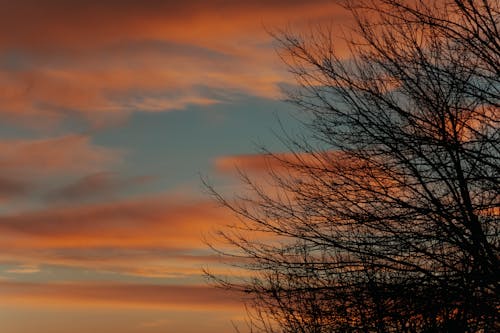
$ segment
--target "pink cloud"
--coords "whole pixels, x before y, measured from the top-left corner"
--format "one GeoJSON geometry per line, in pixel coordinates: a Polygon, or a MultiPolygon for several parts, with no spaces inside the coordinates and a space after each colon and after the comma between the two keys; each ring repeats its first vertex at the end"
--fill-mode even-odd
{"type": "Polygon", "coordinates": [[[52,138],[32,140],[28,139],[0,140],[0,173],[12,175],[26,175],[31,176],[53,174],[65,174],[79,172],[86,172],[94,170],[98,170],[115,162],[121,158],[122,153],[118,151],[94,145],[88,136],[75,134],[52,138]]]}
{"type": "MultiPolygon", "coordinates": [[[[0,203],[3,204],[3,209],[15,210],[18,205],[32,204],[34,198],[55,187],[63,180],[84,174],[94,174],[111,167],[116,166],[118,162],[122,161],[123,152],[119,150],[96,145],[92,143],[90,137],[86,135],[73,134],[57,137],[38,139],[0,139],[0,203]]],[[[95,191],[104,190],[104,184],[99,188],[95,191]]],[[[72,193],[66,193],[69,197],[72,193]]],[[[121,186],[117,183],[115,187],[121,186]]]]}

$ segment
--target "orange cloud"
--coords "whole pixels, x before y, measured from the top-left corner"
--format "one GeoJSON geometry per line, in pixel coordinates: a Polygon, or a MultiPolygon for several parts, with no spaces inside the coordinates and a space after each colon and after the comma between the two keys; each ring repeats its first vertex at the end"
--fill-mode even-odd
{"type": "Polygon", "coordinates": [[[54,0],[39,1],[21,0],[17,1],[0,1],[0,48],[6,55],[0,58],[0,82],[5,89],[0,93],[0,109],[2,113],[26,123],[54,122],[73,114],[83,116],[95,126],[102,126],[122,118],[135,111],[160,111],[184,108],[190,104],[205,105],[229,101],[233,95],[246,94],[263,97],[280,97],[279,83],[290,79],[274,54],[270,37],[263,28],[281,27],[290,22],[304,22],[306,17],[312,19],[335,17],[339,23],[344,21],[345,13],[325,0],[307,1],[255,1],[249,2],[188,0],[183,2],[150,0],[142,1],[76,1],[66,2],[54,0]]]}
{"type": "Polygon", "coordinates": [[[208,263],[216,270],[222,270],[219,258],[209,251],[203,240],[204,236],[234,219],[227,211],[218,208],[211,202],[182,202],[181,198],[156,197],[124,200],[117,202],[64,207],[58,206],[36,211],[0,216],[0,262],[14,267],[39,267],[40,271],[44,270],[44,266],[51,265],[111,272],[128,275],[148,277],[159,277],[176,279],[190,276],[197,279],[202,275],[202,267],[208,263]]]}
{"type": "Polygon", "coordinates": [[[261,176],[270,172],[283,171],[293,171],[295,166],[301,167],[322,168],[324,163],[327,167],[332,160],[337,165],[348,165],[348,156],[341,152],[327,151],[323,152],[307,153],[303,152],[289,153],[255,154],[224,156],[216,158],[213,163],[216,171],[223,173],[233,173],[238,170],[247,173],[257,173],[261,176]]]}
{"type": "Polygon", "coordinates": [[[34,248],[122,247],[161,246],[173,248],[184,248],[195,243],[200,244],[200,237],[204,231],[208,231],[223,219],[224,214],[214,209],[212,203],[176,204],[164,199],[153,199],[131,200],[112,203],[89,205],[74,207],[56,207],[34,212],[25,212],[9,216],[0,216],[0,238],[2,238],[2,247],[15,249],[27,246],[34,248]]]}
{"type": "Polygon", "coordinates": [[[268,171],[271,169],[282,168],[283,166],[278,159],[274,158],[271,154],[250,154],[246,155],[241,155],[225,156],[215,159],[214,164],[215,167],[218,172],[229,173],[238,170],[245,172],[263,172],[268,171]]]}
{"type": "Polygon", "coordinates": [[[0,29],[5,32],[0,35],[0,45],[11,47],[49,48],[56,46],[86,47],[118,40],[131,39],[175,39],[202,41],[213,41],[240,34],[249,28],[260,31],[263,23],[282,23],[307,17],[323,16],[337,8],[331,6],[331,2],[326,0],[286,0],[239,2],[221,0],[211,1],[190,0],[181,2],[171,1],[148,0],[139,2],[110,0],[102,1],[71,1],[70,3],[56,0],[46,0],[42,3],[34,0],[21,0],[14,2],[5,0],[0,2],[3,9],[0,18],[0,29]],[[34,29],[40,33],[33,34],[34,29]]]}
{"type": "Polygon", "coordinates": [[[0,281],[0,304],[22,306],[59,306],[63,305],[92,307],[101,306],[115,308],[120,307],[158,308],[181,310],[205,310],[209,307],[213,310],[233,309],[240,307],[240,298],[236,295],[227,291],[207,286],[161,285],[121,283],[101,283],[97,282],[77,283],[34,283],[7,281],[0,281]]]}
{"type": "MultiPolygon", "coordinates": [[[[181,281],[185,284],[200,283],[205,281],[202,268],[209,266],[211,273],[245,276],[249,273],[238,269],[228,269],[223,263],[221,258],[207,251],[203,252],[198,249],[181,249],[164,247],[116,248],[111,247],[93,248],[71,248],[31,249],[27,247],[20,249],[2,249],[0,256],[0,263],[9,266],[3,272],[11,274],[32,274],[50,271],[52,267],[64,268],[78,275],[80,279],[88,279],[80,275],[82,270],[95,272],[88,277],[95,276],[95,273],[111,273],[129,277],[150,278],[160,278],[164,281],[181,281]]],[[[231,261],[224,258],[224,263],[228,263],[231,261]]]]}

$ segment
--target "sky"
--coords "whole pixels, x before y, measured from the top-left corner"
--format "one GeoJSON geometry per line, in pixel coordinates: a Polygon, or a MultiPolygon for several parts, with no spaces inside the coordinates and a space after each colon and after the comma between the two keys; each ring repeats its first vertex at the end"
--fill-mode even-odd
{"type": "Polygon", "coordinates": [[[245,315],[241,297],[208,285],[202,271],[206,267],[215,273],[228,271],[203,240],[236,218],[216,205],[202,185],[201,177],[206,178],[223,193],[239,193],[235,167],[260,170],[263,164],[257,150],[261,145],[278,152],[284,149],[276,135],[281,123],[289,130],[300,129],[292,106],[284,102],[283,88],[293,84],[293,79],[277,55],[275,43],[269,32],[287,28],[303,31],[318,23],[347,24],[346,14],[329,0],[187,0],[181,1],[161,0],[0,0],[0,331],[8,333],[110,332],[133,333],[155,333],[234,332],[232,324],[243,325],[245,315]]]}

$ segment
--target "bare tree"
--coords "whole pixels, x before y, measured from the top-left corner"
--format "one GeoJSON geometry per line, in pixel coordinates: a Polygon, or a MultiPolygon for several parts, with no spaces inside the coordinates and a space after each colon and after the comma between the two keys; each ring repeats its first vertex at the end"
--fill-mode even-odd
{"type": "Polygon", "coordinates": [[[307,114],[309,136],[296,139],[287,137],[290,154],[269,154],[282,167],[269,170],[274,187],[261,187],[255,179],[242,176],[251,193],[229,201],[214,192],[223,205],[233,210],[242,219],[240,223],[220,232],[218,239],[228,244],[215,246],[224,256],[236,258],[238,265],[251,273],[251,278],[223,280],[213,276],[222,286],[247,292],[255,330],[269,332],[496,332],[500,330],[499,269],[500,245],[500,154],[499,111],[500,67],[499,2],[494,0],[407,1],[401,0],[360,0],[343,3],[357,21],[357,31],[349,40],[350,56],[342,59],[336,51],[332,30],[323,28],[306,35],[283,33],[276,35],[283,59],[297,79],[299,88],[289,93],[290,100],[307,114]]]}

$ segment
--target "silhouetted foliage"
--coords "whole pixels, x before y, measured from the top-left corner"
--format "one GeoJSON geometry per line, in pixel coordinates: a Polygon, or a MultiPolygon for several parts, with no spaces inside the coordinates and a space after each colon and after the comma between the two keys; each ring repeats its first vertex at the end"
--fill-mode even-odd
{"type": "Polygon", "coordinates": [[[336,50],[332,30],[321,28],[308,35],[276,34],[282,58],[296,77],[299,87],[289,95],[291,101],[308,115],[310,136],[300,139],[287,138],[291,154],[272,154],[274,168],[270,166],[271,185],[260,186],[256,180],[243,175],[242,179],[250,188],[250,194],[228,201],[214,191],[214,195],[241,218],[241,223],[221,231],[217,249],[251,274],[245,279],[212,277],[222,286],[247,292],[253,331],[279,332],[500,332],[499,269],[500,243],[500,154],[499,111],[500,67],[499,2],[486,0],[415,1],[393,0],[362,0],[343,3],[357,21],[357,31],[349,39],[350,55],[342,58],[336,50]]]}

